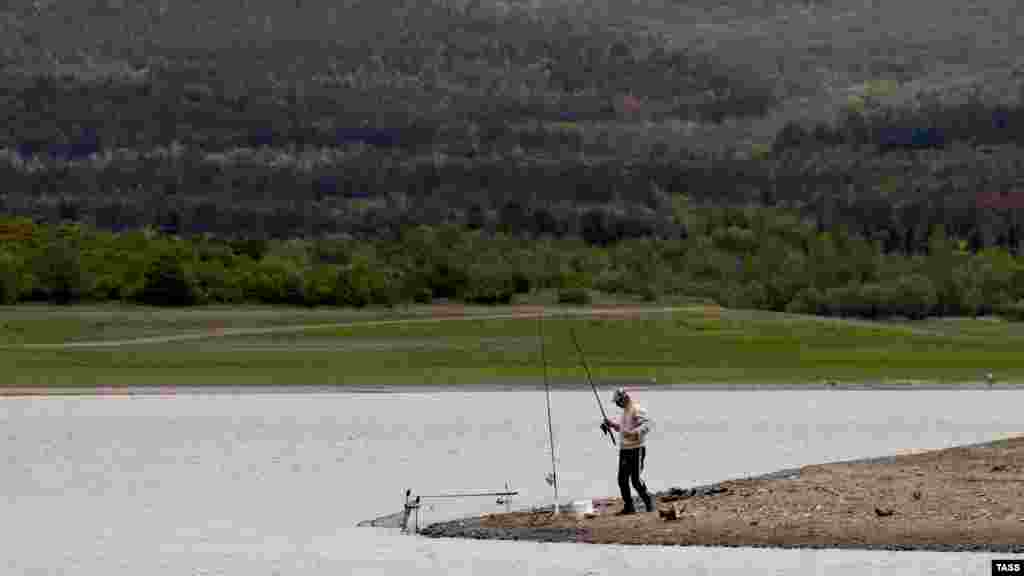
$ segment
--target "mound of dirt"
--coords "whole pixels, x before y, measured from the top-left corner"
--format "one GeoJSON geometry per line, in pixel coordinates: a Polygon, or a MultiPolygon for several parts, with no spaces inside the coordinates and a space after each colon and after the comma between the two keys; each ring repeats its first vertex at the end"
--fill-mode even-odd
{"type": "Polygon", "coordinates": [[[1024,553],[1024,437],[974,445],[863,460],[809,466],[749,479],[727,481],[711,486],[687,489],[676,488],[657,494],[658,512],[614,516],[622,507],[620,500],[604,513],[580,518],[570,513],[553,514],[549,509],[498,514],[431,525],[421,532],[426,536],[622,544],[876,549],[1024,553]]]}

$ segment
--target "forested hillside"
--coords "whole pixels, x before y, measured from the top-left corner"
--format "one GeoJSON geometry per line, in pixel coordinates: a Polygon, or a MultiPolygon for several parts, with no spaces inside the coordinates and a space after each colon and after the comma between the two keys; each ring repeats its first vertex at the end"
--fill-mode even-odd
{"type": "MultiPolygon", "coordinates": [[[[1024,119],[1017,59],[1022,47],[1014,2],[796,2],[542,3],[294,0],[189,3],[166,0],[87,0],[71,2],[8,2],[0,15],[0,100],[7,119],[0,127],[0,211],[45,225],[72,222],[133,237],[143,228],[217,244],[292,240],[307,245],[368,239],[371,246],[402,244],[412,229],[454,230],[487,243],[521,242],[613,252],[624,246],[678,246],[713,261],[723,253],[783,263],[792,249],[809,256],[820,237],[841,238],[872,252],[873,272],[837,284],[890,281],[881,262],[899,261],[915,279],[917,258],[933,259],[936,242],[963,249],[960,264],[1016,254],[1022,240],[1015,213],[1024,205],[1020,162],[1024,119]],[[789,222],[794,237],[812,238],[766,253],[759,221],[789,222]],[[718,243],[752,236],[758,248],[733,253],[718,243]],[[715,213],[756,215],[739,224],[715,213]]],[[[739,304],[785,308],[801,297],[804,309],[835,287],[827,283],[790,287],[773,296],[738,295],[739,288],[770,291],[772,270],[741,278],[755,282],[707,284],[691,271],[637,293],[701,292],[739,304]]],[[[962,299],[980,298],[991,309],[1020,298],[1015,280],[993,294],[937,297],[929,314],[977,309],[962,299]]],[[[19,278],[15,299],[42,298],[48,291],[25,279],[30,250],[6,244],[8,276],[19,278]]],[[[119,286],[139,286],[136,280],[108,280],[119,286]]],[[[557,285],[534,278],[530,286],[557,285]]]]}

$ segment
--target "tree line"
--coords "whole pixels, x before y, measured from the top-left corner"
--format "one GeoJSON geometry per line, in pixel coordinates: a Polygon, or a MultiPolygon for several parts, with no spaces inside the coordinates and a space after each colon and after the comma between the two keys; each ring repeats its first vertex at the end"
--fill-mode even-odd
{"type": "Polygon", "coordinates": [[[169,306],[246,302],[308,306],[360,306],[426,303],[441,298],[484,304],[507,304],[524,295],[553,291],[561,302],[586,303],[597,293],[620,294],[651,301],[669,297],[707,298],[729,307],[869,318],[996,314],[1024,318],[1024,261],[998,246],[972,253],[965,242],[948,235],[941,225],[932,229],[925,254],[886,253],[881,245],[843,227],[820,233],[813,222],[780,208],[700,206],[681,197],[675,202],[673,219],[693,232],[686,238],[636,238],[605,245],[591,244],[578,237],[530,239],[456,225],[410,226],[393,238],[364,241],[348,238],[293,239],[285,240],[173,236],[146,229],[115,234],[78,223],[42,224],[26,219],[4,219],[0,225],[0,298],[3,303],[46,301],[60,303],[122,301],[169,306]]]}
{"type": "Polygon", "coordinates": [[[737,205],[752,203],[796,210],[815,221],[820,232],[844,225],[869,238],[882,241],[885,251],[923,252],[931,230],[940,223],[950,234],[968,241],[974,250],[998,245],[1017,252],[1022,240],[1013,198],[1024,193],[1016,184],[1024,175],[1021,151],[1014,145],[987,148],[985,155],[965,144],[942,150],[905,151],[878,157],[839,147],[802,152],[789,150],[767,158],[715,155],[633,162],[615,159],[493,158],[397,158],[371,151],[325,151],[320,155],[251,150],[214,157],[193,151],[132,157],[127,154],[89,163],[24,164],[0,157],[0,211],[45,221],[82,220],[108,230],[122,230],[148,226],[180,234],[227,234],[239,231],[272,238],[348,234],[360,237],[389,236],[407,225],[457,224],[524,235],[581,236],[596,244],[643,236],[673,237],[682,232],[671,226],[668,213],[673,193],[685,193],[696,202],[737,205]],[[990,202],[993,194],[1007,201],[990,202]]]}

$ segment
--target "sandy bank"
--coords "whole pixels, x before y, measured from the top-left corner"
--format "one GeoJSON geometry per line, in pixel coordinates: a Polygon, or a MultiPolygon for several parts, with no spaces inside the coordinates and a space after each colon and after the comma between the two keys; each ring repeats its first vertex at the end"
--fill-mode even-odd
{"type": "Polygon", "coordinates": [[[554,516],[550,509],[497,514],[430,525],[421,531],[425,536],[617,544],[874,549],[1024,553],[1024,437],[935,451],[809,466],[749,479],[733,480],[689,490],[675,488],[657,495],[658,510],[680,509],[679,520],[665,520],[660,513],[613,516],[621,507],[621,500],[596,516],[580,518],[568,512],[554,516]]]}

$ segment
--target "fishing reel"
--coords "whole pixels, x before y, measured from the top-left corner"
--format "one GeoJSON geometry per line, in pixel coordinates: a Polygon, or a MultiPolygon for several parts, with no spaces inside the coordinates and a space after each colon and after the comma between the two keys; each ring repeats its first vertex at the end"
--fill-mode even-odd
{"type": "Polygon", "coordinates": [[[496,504],[499,505],[505,504],[506,505],[510,505],[511,501],[511,497],[513,493],[510,486],[510,484],[507,480],[505,483],[505,495],[499,495],[496,500],[496,504]]]}

